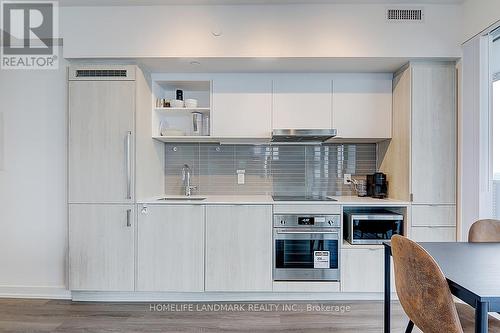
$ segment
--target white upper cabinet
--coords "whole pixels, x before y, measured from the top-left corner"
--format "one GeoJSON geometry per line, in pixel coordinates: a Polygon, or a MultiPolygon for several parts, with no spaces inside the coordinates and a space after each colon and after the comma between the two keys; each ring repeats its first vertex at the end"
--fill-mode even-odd
{"type": "Polygon", "coordinates": [[[391,138],[392,120],[392,74],[339,74],[334,76],[333,85],[333,123],[338,132],[337,136],[343,138],[391,138]]]}
{"type": "Polygon", "coordinates": [[[332,82],[331,77],[320,75],[295,74],[297,75],[283,75],[275,76],[273,82],[273,129],[280,129],[289,128],[294,129],[319,129],[332,128],[333,115],[332,114],[332,82]]]}
{"type": "Polygon", "coordinates": [[[264,77],[260,75],[222,75],[213,79],[213,103],[212,120],[213,136],[219,137],[262,138],[267,138],[271,136],[272,126],[272,81],[270,77],[264,77]]]}

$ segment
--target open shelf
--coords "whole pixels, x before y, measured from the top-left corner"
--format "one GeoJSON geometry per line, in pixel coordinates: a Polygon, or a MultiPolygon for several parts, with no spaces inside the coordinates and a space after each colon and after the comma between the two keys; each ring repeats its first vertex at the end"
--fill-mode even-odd
{"type": "Polygon", "coordinates": [[[181,107],[183,108],[164,107],[166,108],[155,108],[155,111],[165,115],[180,115],[188,113],[197,112],[206,113],[210,113],[210,108],[199,108],[201,107],[193,108],[181,107]]]}
{"type": "Polygon", "coordinates": [[[209,135],[200,136],[194,135],[193,122],[193,113],[203,113],[203,128],[207,130],[202,132],[204,134],[209,134],[211,126],[211,119],[212,82],[208,80],[188,80],[184,81],[180,80],[154,79],[152,83],[153,90],[152,121],[152,138],[162,142],[216,142],[216,140],[209,141],[209,135]],[[185,107],[157,107],[157,99],[163,99],[172,100],[176,98],[176,90],[182,90],[184,99],[196,99],[198,103],[198,107],[193,108],[185,107]],[[178,130],[187,136],[160,136],[160,125],[173,130],[178,130]]]}
{"type": "Polygon", "coordinates": [[[171,142],[180,143],[193,143],[204,142],[219,143],[221,138],[217,138],[209,136],[154,136],[153,139],[163,142],[168,143],[173,143],[171,142]]]}

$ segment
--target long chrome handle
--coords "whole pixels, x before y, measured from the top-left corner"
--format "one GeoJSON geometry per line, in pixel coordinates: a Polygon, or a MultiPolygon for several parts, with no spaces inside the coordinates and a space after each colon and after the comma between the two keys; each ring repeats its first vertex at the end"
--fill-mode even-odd
{"type": "Polygon", "coordinates": [[[131,189],[132,183],[131,185],[132,180],[131,171],[131,138],[132,132],[128,130],[126,138],[126,163],[127,183],[127,199],[132,199],[131,194],[131,189]]]}
{"type": "Polygon", "coordinates": [[[340,233],[338,232],[330,232],[312,231],[287,231],[285,232],[281,231],[276,232],[279,234],[334,234],[338,235],[340,233]]]}
{"type": "Polygon", "coordinates": [[[126,225],[127,227],[131,227],[131,214],[132,210],[131,209],[127,209],[126,214],[126,225]]]}

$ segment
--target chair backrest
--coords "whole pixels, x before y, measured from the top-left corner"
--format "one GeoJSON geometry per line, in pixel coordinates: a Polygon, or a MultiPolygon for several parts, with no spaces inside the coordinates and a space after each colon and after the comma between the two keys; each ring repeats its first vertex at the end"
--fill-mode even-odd
{"type": "Polygon", "coordinates": [[[500,221],[491,219],[480,220],[475,222],[471,227],[469,231],[469,236],[468,238],[469,242],[500,242],[500,221]]]}
{"type": "Polygon", "coordinates": [[[405,237],[396,234],[391,240],[392,253],[394,262],[396,289],[401,305],[411,321],[425,333],[463,333],[463,331],[455,305],[445,277],[435,260],[421,246],[405,237]]]}

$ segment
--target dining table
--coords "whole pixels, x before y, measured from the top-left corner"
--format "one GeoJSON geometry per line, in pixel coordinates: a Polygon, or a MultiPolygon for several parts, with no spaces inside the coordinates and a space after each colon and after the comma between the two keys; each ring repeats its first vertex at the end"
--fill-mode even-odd
{"type": "MultiPolygon", "coordinates": [[[[500,312],[500,243],[477,243],[455,242],[418,242],[434,259],[440,267],[447,280],[451,293],[464,302],[475,308],[475,333],[488,333],[488,312],[500,312]]],[[[390,242],[384,242],[384,333],[390,333],[391,315],[391,258],[392,254],[390,242]]]]}

